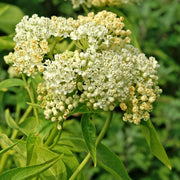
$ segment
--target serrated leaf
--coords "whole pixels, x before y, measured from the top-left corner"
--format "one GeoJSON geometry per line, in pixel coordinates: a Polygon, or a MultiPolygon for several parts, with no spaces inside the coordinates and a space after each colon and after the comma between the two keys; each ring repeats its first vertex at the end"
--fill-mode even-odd
{"type": "Polygon", "coordinates": [[[10,115],[9,109],[6,109],[5,112],[5,118],[7,123],[10,128],[19,130],[20,131],[24,134],[27,135],[27,133],[21,128],[17,125],[15,121],[10,115]]]}
{"type": "Polygon", "coordinates": [[[7,79],[1,82],[0,83],[0,90],[2,90],[9,87],[18,86],[25,86],[24,81],[20,79],[13,78],[11,79],[7,79]]]}
{"type": "Polygon", "coordinates": [[[21,10],[21,9],[13,5],[8,4],[4,3],[0,3],[0,30],[1,30],[9,34],[14,32],[15,26],[16,24],[20,22],[20,21],[24,15],[24,14],[21,10]]]}
{"type": "Polygon", "coordinates": [[[91,155],[95,165],[95,167],[97,162],[96,157],[96,145],[95,147],[96,139],[96,131],[94,123],[90,118],[91,118],[90,114],[83,114],[82,118],[81,119],[81,125],[83,137],[87,146],[88,149],[91,155]]]}
{"type": "Polygon", "coordinates": [[[127,172],[124,166],[119,157],[110,150],[106,146],[101,143],[100,143],[97,148],[97,159],[99,164],[107,171],[116,177],[121,180],[131,180],[131,178],[129,177],[127,172]]]}
{"type": "Polygon", "coordinates": [[[0,151],[0,156],[11,149],[20,142],[17,142],[12,145],[0,151]]]}
{"type": "Polygon", "coordinates": [[[1,36],[0,39],[0,50],[9,50],[14,48],[15,44],[15,42],[13,40],[13,36],[1,36]]]}
{"type": "Polygon", "coordinates": [[[43,172],[49,168],[53,165],[61,158],[62,158],[62,155],[57,157],[51,159],[51,160],[45,162],[37,165],[24,167],[11,169],[11,170],[6,171],[0,175],[0,179],[3,180],[23,180],[27,178],[31,178],[37,175],[38,174],[43,172]]]}
{"type": "Polygon", "coordinates": [[[141,129],[144,135],[150,149],[153,155],[155,156],[164,164],[171,170],[171,165],[167,155],[160,141],[157,133],[153,125],[150,120],[146,121],[143,121],[140,126],[141,126],[141,129]]]}

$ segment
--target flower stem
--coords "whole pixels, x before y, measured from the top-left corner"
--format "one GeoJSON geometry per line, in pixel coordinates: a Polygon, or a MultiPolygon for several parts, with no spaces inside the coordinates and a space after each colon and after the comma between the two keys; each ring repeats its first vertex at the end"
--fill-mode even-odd
{"type": "Polygon", "coordinates": [[[45,145],[49,146],[50,145],[51,145],[54,140],[55,136],[56,137],[58,129],[57,130],[57,125],[56,123],[53,129],[52,128],[49,138],[48,136],[46,143],[45,141],[45,145]]]}
{"type": "Polygon", "coordinates": [[[82,7],[85,13],[88,14],[89,12],[89,11],[85,5],[83,4],[81,4],[82,7]]]}
{"type": "Polygon", "coordinates": [[[19,104],[17,104],[16,107],[16,112],[15,121],[18,122],[20,114],[21,108],[19,104]]]}
{"type": "MultiPolygon", "coordinates": [[[[97,139],[96,138],[96,142],[95,144],[97,148],[98,145],[99,144],[106,133],[112,119],[113,112],[111,110],[108,115],[104,125],[97,139]]],[[[74,172],[70,178],[68,179],[70,180],[74,180],[84,167],[87,163],[89,160],[91,156],[89,152],[87,155],[78,167],[74,172]]]]}
{"type": "Polygon", "coordinates": [[[49,55],[52,61],[53,59],[54,61],[53,52],[57,44],[58,43],[64,39],[64,37],[60,37],[62,38],[55,38],[53,43],[52,44],[51,51],[50,49],[49,55]]]}
{"type": "MultiPolygon", "coordinates": [[[[22,78],[26,85],[25,87],[29,95],[31,102],[31,103],[35,104],[33,92],[31,91],[28,84],[27,83],[25,76],[22,74],[22,78]]],[[[37,110],[34,106],[33,108],[34,113],[37,123],[38,125],[39,123],[39,122],[37,110]]]]}
{"type": "Polygon", "coordinates": [[[71,41],[71,42],[67,48],[68,51],[72,49],[72,48],[75,44],[75,41],[71,41]]]}
{"type": "Polygon", "coordinates": [[[32,106],[29,106],[26,110],[22,117],[20,119],[18,123],[19,124],[23,122],[29,114],[31,112],[32,108],[32,106]]]}
{"type": "Polygon", "coordinates": [[[52,146],[51,144],[49,148],[51,149],[52,148],[57,144],[62,133],[62,130],[59,130],[57,137],[55,138],[53,143],[52,146]]]}
{"type": "Polygon", "coordinates": [[[107,129],[108,129],[112,119],[113,113],[111,110],[108,115],[105,123],[96,141],[96,148],[100,142],[103,138],[107,131],[107,129]]]}

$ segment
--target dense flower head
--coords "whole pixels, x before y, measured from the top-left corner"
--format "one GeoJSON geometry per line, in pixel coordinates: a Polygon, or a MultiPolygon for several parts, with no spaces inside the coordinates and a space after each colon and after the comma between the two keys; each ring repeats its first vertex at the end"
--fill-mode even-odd
{"type": "Polygon", "coordinates": [[[85,103],[89,109],[97,110],[100,109],[106,111],[112,111],[115,107],[119,106],[125,113],[123,120],[133,122],[137,124],[143,119],[147,120],[149,117],[149,113],[152,109],[152,104],[161,91],[157,85],[157,70],[159,66],[156,60],[152,57],[148,59],[145,55],[141,53],[131,45],[126,45],[117,52],[113,50],[102,50],[101,52],[91,53],[92,52],[66,51],[64,54],[55,54],[55,61],[51,62],[47,59],[46,64],[46,69],[43,74],[45,80],[43,84],[40,85],[38,89],[39,97],[42,101],[42,105],[45,109],[45,117],[55,120],[61,119],[65,119],[71,111],[77,107],[79,103],[85,103]]]}
{"type": "Polygon", "coordinates": [[[93,6],[99,7],[106,6],[118,6],[124,4],[137,3],[140,1],[138,0],[71,0],[72,4],[73,4],[73,8],[79,8],[80,6],[80,5],[84,4],[89,8],[93,6]]]}
{"type": "Polygon", "coordinates": [[[92,52],[97,50],[100,49],[111,47],[115,44],[115,46],[120,45],[118,46],[122,46],[127,43],[130,43],[130,38],[128,37],[131,33],[131,31],[129,30],[124,30],[124,24],[123,22],[124,18],[122,17],[118,18],[117,15],[111,12],[108,12],[104,10],[95,15],[93,12],[88,14],[87,16],[78,16],[78,20],[77,21],[78,26],[72,33],[71,31],[70,38],[73,40],[75,40],[84,46],[79,48],[83,49],[83,48],[92,50],[92,52]]]}
{"type": "Polygon", "coordinates": [[[117,18],[115,14],[107,11],[102,11],[95,15],[94,13],[89,13],[87,17],[79,16],[77,20],[75,20],[72,18],[68,18],[52,16],[51,19],[43,17],[39,17],[35,14],[30,19],[28,16],[24,16],[20,23],[16,25],[16,34],[14,38],[16,45],[14,49],[14,53],[10,53],[5,59],[7,63],[12,63],[16,71],[20,73],[24,73],[29,76],[34,75],[38,72],[44,72],[44,61],[46,57],[52,55],[51,44],[49,44],[49,40],[54,38],[57,42],[63,39],[68,38],[75,41],[77,46],[82,49],[86,49],[90,48],[92,52],[100,48],[105,48],[111,45],[119,43],[119,44],[128,43],[130,42],[130,38],[126,37],[132,33],[128,30],[123,30],[124,25],[123,21],[123,17],[117,18]]]}
{"type": "Polygon", "coordinates": [[[67,18],[53,16],[51,19],[34,15],[30,18],[25,16],[16,28],[16,35],[14,39],[16,43],[14,52],[5,57],[6,63],[12,63],[16,71],[20,73],[25,73],[29,76],[33,76],[38,72],[42,72],[44,82],[40,83],[37,90],[38,94],[38,98],[44,111],[45,118],[53,121],[57,121],[61,124],[69,115],[73,111],[81,104],[86,105],[90,111],[95,110],[112,111],[119,106],[124,113],[123,120],[139,124],[142,119],[146,120],[149,119],[149,113],[152,109],[152,104],[161,92],[158,85],[158,80],[157,71],[159,66],[156,60],[152,57],[148,58],[136,48],[131,45],[129,36],[132,32],[124,28],[123,17],[118,17],[113,12],[102,11],[96,14],[90,13],[86,16],[79,16],[77,20],[71,18],[67,18]],[[72,51],[68,50],[62,53],[53,50],[58,43],[67,38],[74,44],[76,50],[72,51]]]}

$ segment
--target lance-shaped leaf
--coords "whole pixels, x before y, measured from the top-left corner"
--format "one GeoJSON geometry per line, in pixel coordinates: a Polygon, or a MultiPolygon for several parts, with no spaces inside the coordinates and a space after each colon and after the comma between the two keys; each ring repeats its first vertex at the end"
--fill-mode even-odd
{"type": "Polygon", "coordinates": [[[113,175],[117,178],[121,180],[131,180],[131,178],[129,177],[127,172],[124,166],[119,157],[115,154],[107,147],[101,143],[100,143],[97,148],[97,156],[98,164],[99,164],[107,171],[113,175]]]}
{"type": "MultiPolygon", "coordinates": [[[[65,155],[65,154],[61,153],[61,155],[63,154],[63,157],[60,159],[59,159],[57,163],[52,166],[47,170],[45,172],[41,173],[45,179],[49,180],[50,178],[50,180],[67,179],[67,176],[66,167],[63,161],[63,159],[65,155]]],[[[51,159],[55,157],[57,157],[58,153],[54,152],[49,149],[48,148],[48,147],[39,146],[39,148],[37,145],[36,150],[36,154],[37,158],[36,159],[36,163],[39,162],[43,162],[51,159]]]]}
{"type": "Polygon", "coordinates": [[[56,163],[63,155],[56,157],[50,160],[40,164],[26,167],[15,168],[10,170],[8,170],[1,174],[0,177],[1,180],[23,180],[29,178],[31,178],[46,170],[56,163]]]}
{"type": "Polygon", "coordinates": [[[17,142],[12,145],[0,151],[0,156],[11,149],[20,142],[17,142]]]}
{"type": "Polygon", "coordinates": [[[93,122],[90,118],[91,118],[90,114],[83,114],[82,118],[81,119],[81,126],[84,139],[88,149],[91,155],[95,165],[96,167],[96,148],[95,144],[96,140],[96,131],[95,126],[93,122]]]}
{"type": "Polygon", "coordinates": [[[171,170],[171,165],[167,155],[160,141],[157,133],[153,125],[150,120],[146,121],[143,121],[141,124],[141,129],[144,135],[150,149],[153,155],[155,156],[171,170]]]}
{"type": "Polygon", "coordinates": [[[10,79],[7,79],[1,82],[0,83],[0,90],[7,89],[5,88],[16,86],[24,86],[25,85],[23,80],[14,78],[10,79]]]}
{"type": "Polygon", "coordinates": [[[5,114],[5,118],[7,123],[10,128],[16,129],[20,131],[24,134],[27,135],[27,133],[21,128],[17,125],[15,121],[10,115],[9,109],[6,109],[5,114]]]}

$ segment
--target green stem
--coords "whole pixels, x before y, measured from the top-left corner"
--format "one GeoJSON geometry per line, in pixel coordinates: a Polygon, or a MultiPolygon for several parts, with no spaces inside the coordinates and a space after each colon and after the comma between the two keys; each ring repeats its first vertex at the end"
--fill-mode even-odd
{"type": "Polygon", "coordinates": [[[107,131],[107,129],[108,129],[112,119],[113,113],[111,110],[108,115],[105,123],[97,139],[96,140],[96,148],[100,142],[103,138],[107,131]]]}
{"type": "Polygon", "coordinates": [[[60,38],[55,38],[54,42],[52,43],[52,47],[49,53],[49,55],[52,61],[53,59],[54,61],[53,52],[55,48],[57,43],[58,43],[64,39],[64,37],[60,38]]]}
{"type": "Polygon", "coordinates": [[[1,165],[0,168],[0,173],[2,173],[2,171],[3,171],[7,161],[9,155],[10,154],[7,153],[3,154],[3,155],[1,159],[0,164],[1,165]]]}
{"type": "Polygon", "coordinates": [[[83,4],[81,4],[82,7],[85,13],[88,14],[89,12],[89,11],[85,5],[83,4]]]}
{"type": "MultiPolygon", "coordinates": [[[[104,125],[97,139],[96,140],[96,144],[95,144],[96,146],[96,148],[106,133],[108,128],[109,128],[110,123],[112,119],[113,112],[111,110],[108,115],[104,125]]],[[[72,175],[69,179],[70,180],[74,180],[84,167],[86,165],[90,158],[91,156],[89,152],[87,155],[78,167],[74,172],[72,175]]]]}
{"type": "Polygon", "coordinates": [[[54,140],[55,136],[56,137],[58,129],[57,128],[57,124],[55,124],[55,125],[51,132],[49,138],[48,136],[46,143],[45,141],[45,145],[49,146],[50,145],[51,145],[54,140]]]}
{"type": "Polygon", "coordinates": [[[87,155],[78,167],[74,172],[73,175],[68,179],[70,180],[74,180],[84,167],[90,159],[91,157],[90,153],[87,154],[87,155]]]}
{"type": "Polygon", "coordinates": [[[58,134],[53,143],[49,148],[51,149],[52,148],[57,144],[62,133],[62,129],[60,130],[59,130],[58,134]]]}
{"type": "Polygon", "coordinates": [[[52,45],[52,48],[49,53],[51,60],[54,60],[53,53],[54,50],[57,43],[57,40],[55,39],[52,45]]]}
{"type": "Polygon", "coordinates": [[[75,41],[71,41],[71,42],[67,48],[67,50],[71,50],[74,45],[75,45],[75,41]]]}
{"type": "MultiPolygon", "coordinates": [[[[31,103],[35,104],[33,92],[30,90],[29,85],[28,85],[24,75],[22,73],[22,78],[24,81],[26,85],[25,87],[29,95],[31,102],[31,103]]],[[[39,122],[37,110],[34,106],[33,108],[34,113],[37,123],[38,125],[39,123],[39,122]]]]}
{"type": "Polygon", "coordinates": [[[18,124],[20,124],[24,121],[31,111],[32,110],[32,106],[29,106],[26,110],[22,117],[21,118],[18,124]]]}
{"type": "Polygon", "coordinates": [[[19,104],[17,104],[16,107],[16,112],[15,121],[18,122],[20,114],[21,108],[19,104]]]}

